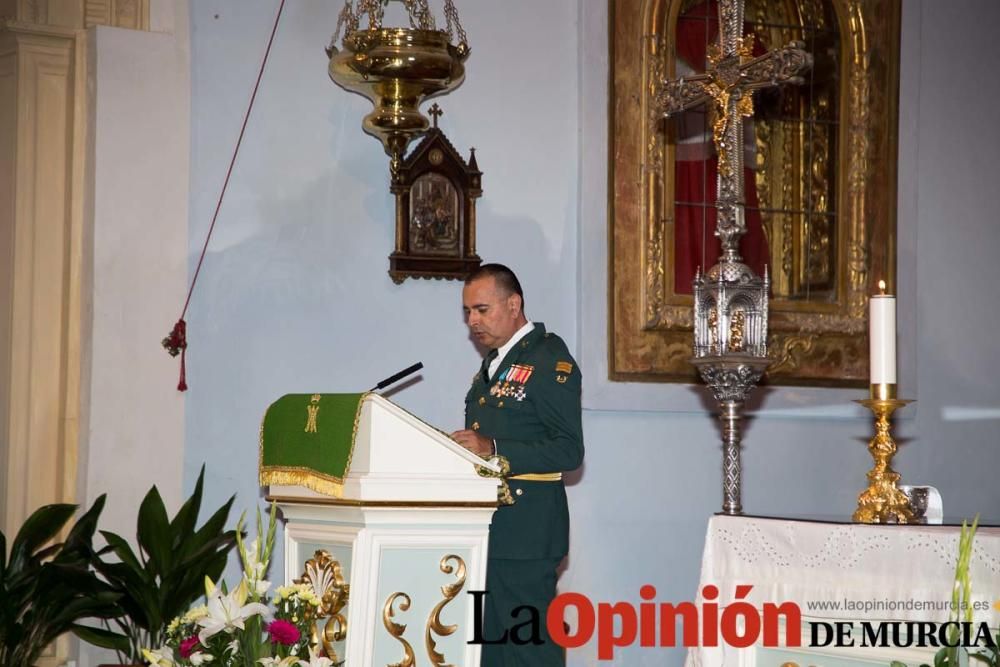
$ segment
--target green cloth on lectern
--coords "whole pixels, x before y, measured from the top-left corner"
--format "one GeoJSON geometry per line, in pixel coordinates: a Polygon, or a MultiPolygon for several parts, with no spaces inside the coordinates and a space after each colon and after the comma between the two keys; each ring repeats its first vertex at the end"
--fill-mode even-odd
{"type": "Polygon", "coordinates": [[[301,485],[324,494],[340,496],[343,479],[349,469],[361,406],[365,393],[345,394],[287,394],[270,405],[266,412],[261,426],[259,472],[261,485],[301,485]]]}

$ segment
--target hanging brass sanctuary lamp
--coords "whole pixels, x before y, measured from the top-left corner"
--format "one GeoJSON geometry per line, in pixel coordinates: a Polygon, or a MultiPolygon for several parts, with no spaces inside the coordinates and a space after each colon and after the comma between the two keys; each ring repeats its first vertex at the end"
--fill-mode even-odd
{"type": "Polygon", "coordinates": [[[351,0],[347,0],[338,18],[337,27],[326,50],[329,59],[329,74],[332,80],[343,88],[367,97],[375,107],[363,120],[363,130],[380,140],[389,157],[392,174],[396,174],[410,141],[425,133],[431,124],[418,108],[427,99],[446,94],[458,87],[464,79],[464,63],[471,51],[452,0],[444,0],[446,29],[438,29],[426,0],[400,0],[407,11],[410,27],[384,27],[382,23],[389,0],[358,0],[356,11],[351,0]],[[368,28],[359,27],[367,14],[368,28]],[[338,49],[337,43],[343,30],[343,39],[338,49]]]}

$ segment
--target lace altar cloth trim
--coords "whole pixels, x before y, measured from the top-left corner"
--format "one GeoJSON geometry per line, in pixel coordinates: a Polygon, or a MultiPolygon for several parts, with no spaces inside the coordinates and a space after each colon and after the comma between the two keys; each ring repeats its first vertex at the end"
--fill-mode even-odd
{"type": "MultiPolygon", "coordinates": [[[[948,621],[949,610],[941,607],[950,602],[960,528],[948,526],[908,526],[846,525],[741,517],[715,516],[710,519],[706,537],[697,602],[702,603],[701,590],[707,583],[718,586],[720,608],[733,601],[737,585],[753,585],[745,600],[760,608],[765,603],[798,602],[804,619],[948,621]],[[866,612],[857,607],[866,603],[877,608],[866,612]],[[922,602],[927,609],[919,609],[909,600],[922,602]],[[825,609],[816,607],[817,601],[825,603],[825,609]]],[[[988,622],[992,628],[1000,625],[1000,613],[995,605],[1000,597],[1000,528],[980,528],[976,533],[970,566],[973,600],[988,604],[989,610],[975,612],[974,620],[988,622]]],[[[687,665],[721,665],[721,649],[696,649],[689,652],[687,665]]]]}

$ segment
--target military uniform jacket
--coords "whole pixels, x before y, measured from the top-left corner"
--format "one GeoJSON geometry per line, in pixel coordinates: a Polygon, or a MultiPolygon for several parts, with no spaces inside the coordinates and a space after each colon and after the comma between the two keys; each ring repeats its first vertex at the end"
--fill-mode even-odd
{"type": "MultiPolygon", "coordinates": [[[[466,398],[466,427],[495,440],[497,453],[509,461],[511,476],[529,473],[551,473],[572,471],[581,465],[584,453],[581,410],[581,375],[562,338],[545,331],[544,325],[536,322],[534,328],[512,348],[501,362],[493,378],[487,378],[488,362],[476,374],[466,398]]],[[[568,552],[569,515],[563,481],[526,481],[511,479],[509,484],[514,504],[499,506],[490,525],[490,558],[527,559],[562,557],[568,552]]]]}

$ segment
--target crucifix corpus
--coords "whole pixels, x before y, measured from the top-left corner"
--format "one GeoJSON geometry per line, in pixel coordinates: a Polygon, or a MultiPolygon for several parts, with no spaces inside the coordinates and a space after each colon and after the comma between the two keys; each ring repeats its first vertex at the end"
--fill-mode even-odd
{"type": "Polygon", "coordinates": [[[694,282],[694,364],[719,403],[723,430],[723,513],[742,514],[741,497],[740,425],[745,398],[762,376],[767,366],[768,274],[760,278],[739,257],[739,239],[746,232],[743,155],[743,118],[753,116],[753,92],[758,89],[803,82],[801,74],[812,66],[812,57],[798,42],[753,58],[753,38],[743,38],[744,0],[719,0],[719,42],[709,46],[708,54],[709,66],[704,74],[663,81],[656,97],[658,115],[668,117],[707,102],[713,105],[713,138],[718,157],[717,212],[716,236],[721,239],[722,253],[719,262],[703,274],[700,268],[694,282]]]}
{"type": "Polygon", "coordinates": [[[716,234],[722,241],[725,259],[737,254],[738,238],[745,230],[743,210],[744,200],[743,161],[743,118],[753,116],[753,91],[788,84],[802,84],[803,80],[800,75],[812,66],[813,59],[800,42],[792,42],[787,46],[753,58],[753,36],[743,37],[744,15],[744,0],[720,0],[718,4],[720,24],[718,44],[709,45],[708,56],[710,66],[704,74],[664,81],[656,98],[659,113],[667,118],[706,102],[714,103],[713,139],[718,157],[718,205],[719,215],[716,234]]]}

